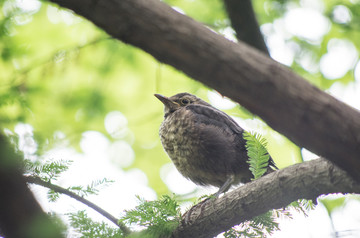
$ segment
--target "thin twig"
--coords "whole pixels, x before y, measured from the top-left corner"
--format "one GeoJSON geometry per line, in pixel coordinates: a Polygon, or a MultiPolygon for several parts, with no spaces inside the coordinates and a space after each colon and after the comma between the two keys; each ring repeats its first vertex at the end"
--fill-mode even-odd
{"type": "Polygon", "coordinates": [[[116,225],[123,231],[125,235],[127,235],[131,233],[131,231],[126,225],[122,223],[115,217],[95,204],[80,196],[64,188],[57,185],[53,184],[50,182],[43,181],[41,178],[34,176],[24,176],[26,181],[26,182],[39,185],[50,189],[54,191],[59,193],[64,194],[84,204],[93,209],[108,219],[116,225]]]}

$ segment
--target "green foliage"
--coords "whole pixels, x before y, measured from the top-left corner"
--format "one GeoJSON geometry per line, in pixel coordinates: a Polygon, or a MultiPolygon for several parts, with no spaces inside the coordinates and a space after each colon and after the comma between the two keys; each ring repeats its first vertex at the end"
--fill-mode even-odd
{"type": "MultiPolygon", "coordinates": [[[[46,182],[52,182],[57,179],[60,175],[68,169],[72,162],[73,161],[68,161],[62,160],[58,161],[40,162],[33,162],[29,160],[24,160],[26,173],[30,174],[31,176],[35,176],[46,182]]],[[[48,197],[49,201],[54,202],[60,197],[59,193],[52,190],[49,190],[47,196],[48,194],[48,197]]]]}
{"type": "Polygon", "coordinates": [[[56,202],[60,197],[60,193],[56,192],[55,191],[50,189],[49,191],[48,189],[47,197],[50,203],[51,202],[56,202]]]}
{"type": "MultiPolygon", "coordinates": [[[[52,182],[57,180],[60,175],[68,169],[72,162],[72,161],[61,160],[59,161],[42,161],[38,160],[34,162],[29,160],[30,159],[24,159],[24,162],[25,174],[39,178],[44,181],[53,183],[52,182]]],[[[50,189],[47,194],[49,202],[55,202],[60,196],[60,194],[50,189]]],[[[17,137],[16,143],[17,145],[18,139],[18,138],[17,137]]]]}
{"type": "Polygon", "coordinates": [[[46,163],[40,164],[34,163],[28,160],[25,160],[25,164],[26,172],[38,177],[45,181],[49,182],[52,180],[57,180],[61,173],[65,172],[69,167],[71,165],[72,161],[61,160],[59,161],[50,161],[46,163]]]}
{"type": "MultiPolygon", "coordinates": [[[[169,95],[184,91],[188,91],[206,99],[208,88],[189,78],[171,67],[159,63],[152,57],[142,51],[113,39],[86,20],[75,15],[48,2],[42,1],[38,9],[29,11],[21,7],[18,0],[0,0],[0,93],[0,121],[2,129],[12,130],[20,122],[31,124],[39,147],[38,154],[57,146],[56,132],[62,132],[69,146],[80,150],[79,142],[84,132],[90,130],[99,131],[112,142],[116,140],[123,140],[131,146],[136,155],[136,161],[130,166],[138,168],[146,173],[150,186],[159,194],[167,193],[168,189],[159,176],[159,168],[169,161],[160,144],[157,131],[162,118],[162,106],[153,96],[154,92],[169,95]],[[121,112],[128,121],[120,138],[113,137],[104,127],[104,119],[108,113],[115,110],[121,112]]],[[[332,23],[330,29],[321,39],[315,42],[304,39],[287,32],[276,35],[286,35],[285,43],[295,49],[293,62],[290,66],[294,71],[322,89],[326,89],[339,82],[346,85],[354,81],[355,64],[344,76],[336,79],[328,79],[317,69],[310,71],[300,62],[308,55],[312,65],[319,65],[322,58],[327,52],[332,39],[346,39],[360,49],[360,5],[355,1],[324,1],[322,14],[332,23]],[[350,11],[351,19],[347,22],[337,22],[334,16],[334,9],[339,6],[344,6],[350,11]]],[[[221,0],[165,0],[168,4],[182,10],[188,15],[220,33],[229,28],[230,23],[221,0]]],[[[253,2],[259,23],[275,31],[287,11],[307,1],[260,0],[253,2]]],[[[46,181],[54,181],[71,165],[71,161],[60,161],[41,164],[28,164],[28,173],[38,176],[46,181]]],[[[255,179],[261,177],[265,171],[266,147],[256,135],[250,135],[249,146],[256,150],[251,153],[254,158],[250,159],[250,166],[255,179]]],[[[274,157],[271,146],[277,141],[279,146],[273,149],[277,154],[277,164],[290,164],[299,161],[299,149],[289,142],[279,141],[278,135],[271,140],[267,137],[270,152],[274,157]]],[[[96,181],[87,186],[73,186],[68,189],[82,196],[98,193],[98,185],[105,184],[110,181],[96,181]]],[[[255,116],[238,107],[226,111],[231,115],[249,119],[255,116]]],[[[343,200],[323,202],[330,213],[336,208],[340,208],[343,200]]],[[[302,201],[291,204],[293,208],[300,212],[305,212],[311,207],[302,201]]],[[[60,194],[49,191],[50,200],[55,201],[60,194]]],[[[288,210],[276,211],[274,216],[289,215],[288,210]]]]}
{"type": "MultiPolygon", "coordinates": [[[[73,161],[64,161],[66,160],[43,162],[32,162],[29,160],[24,160],[25,164],[26,173],[39,178],[44,181],[53,183],[52,182],[57,180],[57,179],[63,172],[67,171],[72,162],[73,161]]],[[[80,196],[85,197],[89,195],[97,195],[101,188],[107,186],[115,181],[104,178],[100,180],[92,181],[90,185],[84,186],[72,186],[66,189],[80,196]]],[[[48,197],[49,201],[54,202],[58,199],[60,194],[52,190],[48,190],[48,197]]]]}
{"type": "MultiPolygon", "coordinates": [[[[234,227],[224,233],[224,237],[228,238],[249,237],[262,238],[272,234],[277,230],[279,230],[279,223],[275,218],[284,217],[291,217],[290,209],[306,214],[306,212],[314,208],[312,201],[302,200],[292,202],[286,209],[277,209],[267,212],[248,221],[234,227]]],[[[250,169],[254,176],[254,180],[259,178],[264,175],[267,169],[269,158],[270,158],[266,148],[267,144],[266,140],[260,134],[244,132],[244,138],[246,141],[246,147],[249,158],[248,162],[250,166],[250,169]]]]}
{"type": "Polygon", "coordinates": [[[295,210],[300,213],[300,212],[304,214],[306,216],[309,211],[314,209],[315,208],[315,204],[310,200],[303,199],[299,199],[299,200],[293,202],[287,207],[288,209],[291,208],[295,210]]]}
{"type": "Polygon", "coordinates": [[[126,211],[126,214],[119,220],[127,224],[134,224],[147,229],[143,235],[147,234],[152,237],[160,237],[165,236],[170,234],[179,223],[181,216],[179,207],[178,203],[169,196],[165,195],[158,200],[154,201],[146,201],[138,196],[137,197],[140,203],[135,209],[130,210],[126,211]]]}
{"type": "MultiPolygon", "coordinates": [[[[268,212],[254,218],[237,226],[232,228],[224,233],[225,238],[248,237],[265,237],[270,234],[279,229],[279,223],[275,219],[274,213],[275,215],[276,213],[272,211],[268,211],[268,212]]],[[[243,136],[246,142],[246,146],[247,152],[249,158],[248,162],[250,166],[250,170],[254,176],[254,180],[259,178],[264,175],[267,170],[267,167],[269,163],[269,155],[266,148],[267,141],[260,135],[261,134],[244,132],[243,136]]]]}
{"type": "MultiPolygon", "coordinates": [[[[99,187],[102,187],[110,185],[109,184],[114,182],[113,180],[109,180],[105,178],[104,179],[91,182],[91,184],[84,187],[85,186],[72,186],[66,189],[82,197],[85,197],[89,195],[97,195],[99,191],[99,187]]],[[[49,201],[54,202],[58,199],[60,195],[59,193],[52,190],[49,190],[48,193],[48,197],[49,201]]]]}
{"type": "Polygon", "coordinates": [[[80,233],[82,235],[79,237],[88,238],[119,238],[124,237],[123,234],[120,229],[111,227],[106,223],[104,222],[96,222],[89,218],[86,213],[85,211],[79,211],[76,213],[68,214],[70,219],[70,223],[72,227],[76,229],[76,231],[80,233]]]}
{"type": "Polygon", "coordinates": [[[224,233],[224,238],[246,238],[244,237],[261,238],[266,237],[272,234],[279,229],[279,223],[278,218],[283,217],[292,218],[291,210],[294,210],[298,212],[302,212],[305,215],[307,215],[307,212],[314,208],[313,202],[306,200],[301,200],[295,201],[287,206],[286,208],[282,209],[274,209],[254,218],[239,225],[233,227],[224,233]]]}
{"type": "Polygon", "coordinates": [[[67,189],[75,193],[80,196],[85,197],[89,195],[97,195],[99,191],[100,188],[101,190],[101,187],[108,186],[109,184],[114,182],[113,180],[109,180],[109,179],[104,178],[101,180],[92,181],[90,185],[85,186],[87,187],[81,186],[72,186],[67,189]]]}
{"type": "Polygon", "coordinates": [[[246,141],[246,144],[247,154],[249,158],[248,162],[250,166],[250,170],[254,176],[254,180],[259,178],[263,175],[264,175],[267,170],[267,169],[269,162],[269,158],[270,158],[266,148],[267,141],[259,134],[255,133],[252,134],[247,132],[244,132],[243,136],[246,141]]]}
{"type": "Polygon", "coordinates": [[[262,231],[264,230],[269,234],[277,230],[279,230],[279,225],[277,221],[276,222],[272,211],[270,211],[268,212],[263,214],[252,219],[251,223],[253,224],[253,227],[257,227],[257,229],[255,229],[256,233],[261,234],[262,231]]]}
{"type": "MultiPolygon", "coordinates": [[[[7,0],[0,2],[4,10],[0,14],[0,79],[0,122],[3,128],[12,129],[20,122],[31,124],[34,129],[34,135],[37,141],[40,154],[56,146],[57,142],[56,133],[61,131],[71,147],[80,150],[79,142],[84,132],[88,130],[99,131],[111,141],[122,139],[131,145],[137,157],[131,166],[141,169],[148,177],[150,186],[159,194],[168,193],[167,189],[157,172],[160,167],[169,161],[160,144],[157,131],[162,118],[162,105],[152,96],[155,92],[170,95],[184,91],[191,92],[206,99],[208,88],[189,78],[184,74],[158,62],[152,57],[142,51],[113,39],[86,20],[78,17],[71,12],[47,2],[42,2],[38,9],[28,11],[20,7],[19,1],[7,0]],[[121,112],[128,121],[122,138],[115,138],[104,128],[104,120],[108,112],[115,111],[121,112]]],[[[175,0],[165,1],[172,6],[182,9],[185,13],[221,33],[230,26],[222,1],[218,0],[181,1],[175,0]]],[[[269,22],[275,19],[271,12],[276,8],[271,8],[269,17],[263,8],[264,1],[259,1],[256,8],[260,15],[269,22]]],[[[228,111],[233,115],[249,119],[248,113],[241,112],[237,107],[228,111]]],[[[272,6],[274,1],[265,1],[272,6]]]]}
{"type": "Polygon", "coordinates": [[[275,219],[272,211],[268,211],[268,212],[256,217],[249,221],[232,228],[224,233],[224,237],[227,238],[250,237],[259,238],[265,237],[268,235],[272,234],[274,231],[279,230],[279,224],[275,219]]]}

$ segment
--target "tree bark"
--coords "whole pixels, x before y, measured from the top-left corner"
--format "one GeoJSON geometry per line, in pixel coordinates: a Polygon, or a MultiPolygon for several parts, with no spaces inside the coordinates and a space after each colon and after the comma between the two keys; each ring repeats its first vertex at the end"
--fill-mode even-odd
{"type": "Polygon", "coordinates": [[[173,233],[173,238],[188,237],[213,237],[235,225],[239,224],[254,217],[262,214],[272,209],[282,208],[294,201],[298,199],[308,199],[315,200],[319,195],[331,193],[360,193],[360,183],[357,182],[345,172],[331,163],[324,159],[316,159],[316,160],[294,165],[272,173],[250,183],[248,183],[232,191],[227,193],[220,198],[208,201],[203,207],[199,206],[195,207],[191,212],[190,219],[187,224],[183,221],[179,227],[173,233]]]}
{"type": "Polygon", "coordinates": [[[53,2],[70,9],[85,17],[113,36],[125,42],[138,47],[151,54],[160,61],[171,65],[184,72],[190,76],[238,102],[252,112],[258,115],[273,128],[286,136],[298,145],[325,157],[344,169],[360,181],[360,112],[341,102],[310,84],[287,68],[272,60],[258,51],[240,42],[238,44],[231,42],[188,17],[177,12],[162,2],[155,0],[109,0],[105,1],[93,0],[50,0],[53,2]]]}

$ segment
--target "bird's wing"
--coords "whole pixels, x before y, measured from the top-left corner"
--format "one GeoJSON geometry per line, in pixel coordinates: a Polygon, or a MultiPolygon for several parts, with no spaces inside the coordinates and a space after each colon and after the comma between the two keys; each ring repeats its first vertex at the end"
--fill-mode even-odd
{"type": "Polygon", "coordinates": [[[217,109],[210,106],[208,106],[192,104],[187,106],[187,109],[198,115],[195,118],[202,120],[202,123],[210,123],[222,127],[226,126],[227,127],[232,131],[237,134],[243,135],[242,134],[244,131],[232,118],[225,113],[217,109]],[[208,122],[204,119],[207,118],[208,122]]]}
{"type": "MultiPolygon", "coordinates": [[[[237,180],[243,180],[248,181],[252,175],[248,169],[247,158],[247,154],[243,137],[243,129],[230,117],[226,114],[212,107],[192,104],[186,107],[186,109],[191,116],[194,123],[193,130],[194,137],[197,141],[197,158],[194,163],[199,163],[199,167],[204,171],[209,171],[224,179],[229,175],[234,174],[238,177],[237,180]]],[[[217,183],[217,186],[221,186],[224,181],[217,183]]]]}
{"type": "Polygon", "coordinates": [[[199,137],[199,141],[205,155],[212,155],[212,157],[216,158],[224,156],[229,160],[237,160],[241,157],[247,157],[246,155],[245,142],[243,138],[243,129],[230,117],[226,114],[212,107],[201,105],[190,105],[185,108],[191,112],[195,125],[194,129],[195,129],[194,133],[199,137]]]}
{"type": "MultiPolygon", "coordinates": [[[[189,109],[193,111],[194,113],[198,114],[198,118],[207,118],[209,119],[208,123],[216,126],[211,130],[207,132],[208,136],[212,133],[214,136],[217,132],[216,128],[224,128],[226,125],[231,131],[235,132],[233,140],[237,143],[236,149],[243,151],[245,148],[245,141],[242,134],[244,131],[232,118],[225,113],[217,109],[210,106],[198,105],[189,105],[189,109]]],[[[272,167],[272,171],[278,169],[274,161],[270,155],[269,162],[269,168],[272,167]]],[[[202,120],[201,123],[206,123],[206,120],[202,120]]]]}

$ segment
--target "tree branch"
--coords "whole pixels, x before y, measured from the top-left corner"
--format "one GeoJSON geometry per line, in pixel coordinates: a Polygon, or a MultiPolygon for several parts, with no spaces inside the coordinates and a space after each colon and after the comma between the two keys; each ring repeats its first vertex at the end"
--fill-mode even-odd
{"type": "Polygon", "coordinates": [[[224,0],[225,5],[231,22],[232,28],[235,30],[237,39],[246,43],[256,48],[261,51],[267,55],[269,55],[269,52],[262,35],[256,17],[252,4],[252,0],[224,0]]]}
{"type": "Polygon", "coordinates": [[[113,36],[125,42],[138,47],[149,53],[159,60],[173,66],[241,104],[253,113],[258,115],[273,128],[286,136],[298,145],[325,157],[344,169],[360,180],[360,112],[354,109],[315,87],[288,69],[256,50],[240,42],[238,44],[231,42],[188,17],[177,12],[159,0],[109,0],[105,1],[91,0],[50,0],[62,6],[66,7],[87,18],[113,36]]]}
{"type": "Polygon", "coordinates": [[[39,185],[50,189],[54,191],[59,193],[64,194],[84,204],[93,209],[109,220],[121,229],[125,235],[127,235],[131,233],[131,231],[126,225],[122,223],[116,218],[109,213],[90,201],[72,192],[67,189],[61,187],[50,182],[43,181],[41,178],[33,176],[25,176],[25,178],[26,182],[39,185]]]}
{"type": "Polygon", "coordinates": [[[319,195],[331,193],[360,193],[360,184],[354,180],[345,172],[324,159],[317,159],[312,161],[306,162],[288,167],[282,170],[276,171],[227,193],[218,199],[211,200],[202,207],[198,206],[193,209],[188,223],[186,225],[184,220],[178,228],[173,233],[173,238],[188,237],[213,237],[235,225],[239,224],[254,217],[262,214],[272,209],[282,208],[294,201],[298,199],[310,199],[315,200],[319,195]]]}

